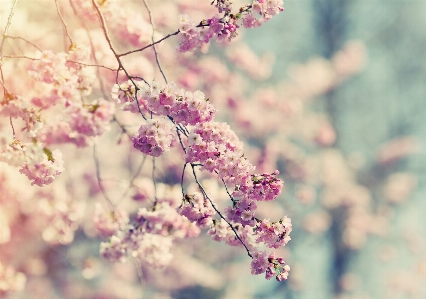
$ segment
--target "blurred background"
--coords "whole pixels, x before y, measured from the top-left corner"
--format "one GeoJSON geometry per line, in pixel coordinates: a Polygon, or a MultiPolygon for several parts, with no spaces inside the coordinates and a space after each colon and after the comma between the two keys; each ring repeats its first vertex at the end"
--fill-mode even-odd
{"type": "MultiPolygon", "coordinates": [[[[333,204],[327,203],[327,186],[317,187],[317,202],[288,216],[302,226],[311,220],[314,232],[309,233],[302,229],[295,229],[292,233],[292,240],[288,245],[291,251],[292,275],[289,282],[264,289],[262,298],[425,298],[425,268],[426,258],[424,213],[426,209],[425,192],[425,133],[426,105],[424,44],[426,35],[423,28],[423,15],[426,9],[426,1],[356,1],[335,0],[289,1],[285,3],[285,11],[282,17],[276,18],[261,28],[248,32],[245,37],[250,46],[260,53],[271,50],[277,55],[272,80],[278,81],[293,74],[288,72],[295,62],[304,64],[316,57],[330,59],[349,42],[356,41],[365,46],[366,56],[362,70],[341,84],[319,95],[313,105],[315,110],[325,114],[335,130],[335,142],[328,148],[336,150],[352,169],[352,181],[357,187],[351,193],[353,204],[345,203],[344,195],[333,204]],[[320,214],[328,227],[321,229],[320,214]],[[360,237],[359,230],[365,230],[367,235],[360,237]],[[354,207],[364,205],[363,201],[368,201],[368,207],[354,207]],[[376,225],[382,227],[374,233],[376,225]],[[369,210],[365,215],[362,209],[369,210]]],[[[317,71],[313,78],[307,73],[305,79],[301,73],[301,80],[325,80],[326,74],[317,71]]],[[[333,192],[348,192],[346,183],[339,183],[333,192]]],[[[338,165],[333,165],[338,176],[345,176],[338,165]]]]}

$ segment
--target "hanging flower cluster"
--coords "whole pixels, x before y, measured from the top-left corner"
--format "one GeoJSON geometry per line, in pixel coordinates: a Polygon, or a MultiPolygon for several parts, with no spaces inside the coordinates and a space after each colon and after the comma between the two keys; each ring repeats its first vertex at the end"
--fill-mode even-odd
{"type": "Polygon", "coordinates": [[[137,258],[147,263],[154,268],[161,268],[167,265],[172,258],[171,250],[174,240],[192,237],[196,237],[200,231],[198,227],[193,224],[185,217],[177,213],[175,208],[171,207],[168,202],[162,202],[155,205],[154,209],[141,208],[138,212],[135,223],[128,226],[124,229],[119,230],[106,242],[101,243],[100,251],[103,257],[111,261],[125,261],[129,256],[137,258]]]}
{"type": "Polygon", "coordinates": [[[205,227],[212,224],[212,215],[216,214],[216,213],[211,204],[201,193],[197,192],[192,195],[187,195],[183,198],[183,202],[181,206],[177,209],[178,213],[188,218],[191,222],[196,222],[197,226],[201,227],[205,227]]]}
{"type": "Polygon", "coordinates": [[[28,177],[28,179],[32,181],[32,185],[36,185],[41,186],[49,184],[54,181],[56,177],[64,171],[62,156],[62,153],[58,150],[51,151],[38,143],[22,143],[16,139],[9,143],[6,138],[0,136],[0,160],[13,166],[20,167],[20,172],[28,177]]]}
{"type": "Polygon", "coordinates": [[[217,8],[219,13],[225,13],[222,17],[218,15],[203,21],[197,25],[191,21],[188,15],[179,15],[179,32],[180,44],[177,49],[180,52],[189,52],[201,47],[204,44],[208,44],[211,39],[216,36],[218,41],[230,40],[238,35],[237,30],[241,25],[247,28],[259,27],[265,22],[284,10],[282,0],[259,0],[255,1],[250,5],[246,5],[240,8],[237,13],[232,14],[232,2],[228,0],[216,0],[212,2],[217,8]]]}
{"type": "Polygon", "coordinates": [[[73,102],[67,109],[70,116],[70,126],[71,130],[86,136],[99,136],[110,129],[109,124],[112,119],[115,109],[114,104],[103,99],[99,99],[89,104],[84,104],[80,102],[73,102]]]}
{"type": "Polygon", "coordinates": [[[212,120],[216,111],[213,106],[201,91],[190,92],[183,89],[178,89],[174,83],[170,83],[163,87],[161,84],[155,81],[150,86],[142,87],[142,98],[145,100],[146,106],[149,110],[158,115],[171,116],[176,123],[184,125],[195,125],[195,124],[208,122],[212,120]]]}
{"type": "Polygon", "coordinates": [[[28,71],[29,75],[41,82],[45,83],[46,92],[31,100],[35,105],[46,108],[57,104],[61,101],[69,102],[79,100],[80,94],[85,95],[91,94],[93,82],[96,80],[94,69],[82,65],[75,62],[87,60],[90,56],[90,52],[87,48],[81,47],[76,47],[67,53],[61,52],[56,54],[48,50],[42,52],[40,58],[33,61],[28,71]]]}
{"type": "Polygon", "coordinates": [[[259,274],[266,273],[266,279],[270,279],[275,276],[277,281],[287,280],[290,268],[287,264],[286,266],[284,261],[281,257],[275,258],[275,255],[273,253],[268,256],[265,251],[262,251],[253,253],[253,259],[251,263],[252,274],[259,274]]]}
{"type": "Polygon", "coordinates": [[[146,125],[142,125],[139,129],[138,133],[132,138],[134,147],[143,153],[155,157],[161,156],[164,152],[169,150],[171,143],[173,139],[173,124],[165,119],[160,118],[158,119],[148,119],[146,125]]]}
{"type": "MultiPolygon", "coordinates": [[[[154,81],[148,86],[140,87],[129,82],[116,85],[113,89],[113,97],[125,105],[132,103],[133,107],[138,104],[138,109],[128,109],[134,112],[141,112],[142,107],[153,114],[167,116],[170,121],[164,118],[146,119],[147,124],[141,126],[138,132],[132,139],[135,148],[148,155],[158,157],[170,148],[174,130],[186,137],[186,142],[179,137],[181,145],[185,151],[185,162],[193,165],[201,165],[202,169],[217,175],[230,189],[230,195],[233,204],[225,209],[226,220],[220,213],[221,221],[215,220],[213,216],[218,215],[211,199],[204,193],[184,194],[182,205],[177,209],[178,213],[201,228],[209,227],[209,233],[215,241],[223,241],[232,246],[245,246],[247,250],[257,251],[262,246],[277,248],[284,246],[290,239],[291,225],[290,219],[286,217],[277,222],[271,223],[267,220],[259,220],[254,216],[257,209],[256,201],[272,201],[282,192],[283,182],[277,176],[280,172],[257,174],[253,173],[255,168],[244,156],[243,149],[243,144],[228,124],[213,121],[215,109],[201,91],[191,92],[180,89],[173,83],[168,84],[163,87],[160,83],[154,81]],[[136,87],[141,90],[139,96],[136,87]]],[[[108,245],[103,245],[102,249],[106,256],[114,260],[121,259],[122,248],[116,245],[126,243],[117,233],[108,245]]],[[[156,233],[147,228],[155,227],[150,224],[143,231],[144,235],[156,233]]],[[[149,216],[146,223],[155,223],[158,218],[149,216]]],[[[275,271],[278,279],[285,279],[285,275],[275,271]]],[[[167,236],[164,231],[160,231],[160,235],[167,236]]]]}

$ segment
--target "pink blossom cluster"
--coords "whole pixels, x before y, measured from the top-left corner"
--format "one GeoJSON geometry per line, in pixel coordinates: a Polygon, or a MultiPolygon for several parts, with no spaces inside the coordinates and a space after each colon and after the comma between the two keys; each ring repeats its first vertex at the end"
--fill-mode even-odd
{"type": "Polygon", "coordinates": [[[35,110],[31,105],[29,99],[21,96],[6,94],[2,101],[0,103],[0,116],[15,118],[21,118],[25,124],[22,130],[27,133],[29,137],[34,137],[38,131],[42,127],[42,123],[40,121],[40,111],[35,110]]]}
{"type": "Polygon", "coordinates": [[[26,278],[24,274],[19,272],[16,272],[12,267],[8,267],[4,266],[0,261],[0,296],[4,296],[10,293],[22,290],[24,287],[26,282],[26,278]]]}
{"type": "Polygon", "coordinates": [[[166,236],[171,235],[177,238],[195,237],[199,234],[200,230],[185,217],[181,216],[177,211],[166,202],[162,202],[156,205],[155,210],[151,210],[144,208],[139,209],[137,216],[138,227],[145,232],[166,236]]]}
{"type": "Polygon", "coordinates": [[[89,145],[92,141],[91,137],[77,132],[72,130],[69,123],[63,120],[63,117],[60,116],[58,120],[43,126],[37,133],[37,140],[43,143],[48,145],[53,144],[70,143],[74,144],[78,147],[84,147],[89,145]]]}
{"type": "MultiPolygon", "coordinates": [[[[112,88],[111,93],[112,99],[117,101],[118,104],[125,104],[131,102],[135,100],[136,93],[136,89],[135,86],[131,80],[126,81],[128,82],[124,82],[120,84],[114,84],[112,88]]],[[[135,81],[136,84],[139,81],[135,81]]],[[[140,88],[143,86],[137,86],[140,88]]]]}
{"type": "Polygon", "coordinates": [[[231,224],[237,233],[241,240],[241,241],[237,238],[234,232],[226,221],[222,219],[218,220],[213,220],[213,224],[210,228],[208,232],[212,239],[219,242],[222,241],[231,246],[242,246],[242,240],[249,250],[257,247],[256,240],[255,236],[253,232],[253,228],[249,226],[244,226],[238,223],[231,224]]]}
{"type": "Polygon", "coordinates": [[[215,5],[220,13],[224,12],[226,13],[230,13],[232,9],[232,1],[228,0],[215,0],[211,3],[215,3],[215,5]]]}
{"type": "Polygon", "coordinates": [[[132,137],[134,147],[143,153],[155,157],[160,157],[164,152],[169,151],[171,144],[173,140],[173,124],[165,119],[161,118],[157,119],[148,119],[146,125],[142,125],[139,129],[138,133],[132,137]]]}
{"type": "Polygon", "coordinates": [[[275,276],[277,281],[287,280],[290,268],[287,264],[286,266],[282,257],[275,258],[274,252],[269,255],[264,251],[258,251],[253,253],[253,258],[251,264],[251,273],[256,275],[266,273],[265,277],[269,280],[270,279],[275,276]]]}
{"type": "Polygon", "coordinates": [[[235,186],[232,196],[240,200],[234,202],[233,207],[228,207],[225,211],[229,220],[246,225],[255,226],[254,215],[257,208],[255,201],[270,201],[275,199],[281,192],[283,185],[283,181],[277,178],[278,171],[271,174],[266,173],[261,175],[251,174],[254,168],[243,155],[243,145],[235,134],[226,123],[209,122],[202,124],[197,124],[188,136],[188,145],[186,157],[186,162],[191,163],[199,163],[203,164],[203,169],[215,174],[226,183],[235,186]]]}
{"type": "Polygon", "coordinates": [[[128,246],[126,246],[126,234],[119,230],[115,235],[111,236],[108,242],[100,242],[100,252],[101,256],[111,262],[123,262],[127,261],[128,253],[128,246]]]}
{"type": "MultiPolygon", "coordinates": [[[[171,250],[175,240],[197,236],[200,231],[199,227],[210,226],[209,234],[217,241],[223,241],[232,246],[246,246],[250,251],[263,242],[270,247],[280,247],[291,231],[291,225],[283,220],[277,224],[264,221],[256,227],[254,215],[257,200],[270,201],[281,192],[282,182],[275,177],[279,173],[257,175],[253,173],[254,167],[243,155],[243,144],[227,124],[212,122],[216,111],[202,91],[191,92],[178,88],[172,83],[163,87],[156,82],[145,88],[131,80],[113,87],[113,98],[123,105],[122,110],[136,112],[152,112],[151,117],[133,138],[134,147],[146,154],[157,157],[170,149],[176,128],[183,136],[182,147],[188,146],[187,162],[201,162],[203,169],[216,174],[230,187],[233,206],[227,214],[228,219],[213,220],[216,209],[210,200],[200,193],[185,196],[182,204],[176,211],[172,195],[165,201],[158,201],[157,196],[165,185],[155,183],[155,178],[149,179],[153,190],[140,190],[133,198],[140,201],[154,201],[153,207],[140,209],[131,225],[127,213],[119,207],[108,213],[97,205],[93,221],[100,234],[109,240],[101,244],[100,253],[111,261],[122,261],[130,256],[144,261],[156,268],[165,267],[172,258],[171,250]],[[185,126],[196,126],[188,130],[185,126]],[[161,115],[170,118],[171,123],[161,115]],[[153,120],[152,114],[159,116],[153,120]]],[[[103,99],[94,102],[86,101],[86,96],[90,95],[95,77],[94,70],[98,70],[99,82],[96,93],[101,92],[106,81],[112,82],[111,77],[102,73],[113,70],[106,65],[118,62],[117,82],[122,71],[130,78],[131,69],[126,70],[120,60],[128,54],[117,54],[110,41],[117,42],[117,36],[109,36],[107,27],[116,32],[122,40],[139,47],[150,42],[156,32],[154,23],[168,25],[167,21],[147,23],[142,14],[135,12],[133,6],[127,10],[121,7],[122,2],[113,0],[103,1],[77,0],[71,5],[77,17],[81,17],[77,9],[87,12],[81,21],[97,21],[84,28],[78,28],[80,22],[69,22],[69,31],[57,5],[57,11],[71,45],[67,53],[55,53],[51,51],[42,51],[41,57],[34,60],[29,69],[29,75],[39,82],[34,82],[33,94],[0,103],[0,113],[15,118],[21,116],[34,143],[23,144],[16,140],[11,143],[0,144],[0,159],[22,167],[21,172],[27,175],[34,184],[41,186],[48,184],[64,169],[60,150],[49,150],[44,144],[72,142],[80,146],[87,145],[92,140],[109,129],[109,124],[113,118],[114,105],[103,99]],[[73,44],[78,32],[88,36],[93,52],[93,62],[98,68],[89,67],[82,62],[90,59],[90,51],[73,44]],[[61,108],[58,103],[64,104],[65,108],[53,122],[51,116],[61,108]],[[96,49],[101,40],[110,47],[96,49]],[[100,8],[99,17],[103,31],[99,29],[98,10],[93,8],[100,8]],[[50,107],[57,110],[45,112],[50,107]],[[45,128],[37,128],[45,122],[45,128]]],[[[257,0],[241,9],[237,15],[231,14],[231,0],[215,0],[216,7],[223,16],[215,16],[198,24],[192,23],[186,15],[181,16],[179,35],[182,42],[179,47],[182,52],[190,51],[207,43],[215,36],[218,41],[230,40],[236,36],[243,16],[256,12],[265,20],[282,10],[273,10],[283,1],[271,0],[257,0]]],[[[67,244],[71,242],[83,216],[84,208],[75,198],[96,195],[99,190],[91,185],[86,188],[73,188],[73,199],[37,192],[37,207],[48,224],[42,233],[43,239],[49,243],[67,244]]],[[[213,68],[209,63],[210,78],[217,77],[218,82],[226,83],[232,76],[224,75],[221,68],[213,68]]],[[[284,263],[270,255],[268,260],[277,269],[284,263]]],[[[175,59],[174,55],[164,55],[163,63],[167,67],[175,59]]],[[[110,185],[109,179],[102,182],[101,177],[108,177],[98,173],[99,187],[110,185]]],[[[145,50],[146,60],[152,69],[153,54],[145,50]]],[[[2,267],[0,263],[0,298],[4,288],[2,267]]],[[[131,193],[136,186],[131,180],[124,196],[131,193]]],[[[56,41],[41,41],[41,49],[56,41]]],[[[198,69],[200,65],[190,63],[192,70],[198,69]]],[[[24,269],[31,273],[30,265],[24,269]]],[[[8,83],[2,81],[4,90],[8,83]]],[[[230,95],[224,92],[224,99],[230,95]]],[[[66,20],[72,15],[65,14],[66,20]]],[[[10,119],[14,136],[15,130],[10,119]]],[[[72,188],[74,184],[70,183],[67,187],[72,188]]],[[[50,269],[49,260],[45,265],[50,269]]]]}
{"type": "Polygon", "coordinates": [[[198,123],[204,123],[212,120],[216,111],[213,105],[205,98],[205,94],[200,91],[190,92],[183,89],[178,89],[174,83],[170,83],[163,87],[160,83],[154,81],[150,86],[146,86],[142,88],[142,96],[145,101],[147,109],[158,115],[171,116],[176,123],[184,125],[194,125],[198,123]]]}
{"type": "Polygon", "coordinates": [[[251,11],[243,17],[242,21],[244,28],[252,28],[261,26],[265,22],[284,10],[283,5],[283,0],[258,0],[253,2],[251,11]],[[256,18],[256,14],[260,15],[260,18],[256,18]]]}
{"type": "Polygon", "coordinates": [[[188,218],[192,222],[196,222],[196,225],[200,227],[204,227],[212,224],[212,215],[217,214],[209,201],[201,194],[201,193],[197,192],[192,195],[185,195],[182,205],[177,209],[178,213],[188,218]]]}
{"type": "Polygon", "coordinates": [[[49,84],[63,82],[68,82],[72,84],[75,82],[70,82],[71,74],[66,66],[66,61],[67,53],[61,52],[56,54],[49,50],[42,52],[40,59],[34,60],[28,72],[33,78],[38,80],[49,84]]]}
{"type": "Polygon", "coordinates": [[[103,257],[111,261],[125,261],[129,255],[145,261],[151,266],[155,268],[161,268],[167,265],[170,261],[172,257],[170,251],[175,239],[194,237],[198,235],[200,231],[198,227],[192,223],[185,217],[177,213],[176,209],[172,207],[166,202],[156,203],[155,208],[147,209],[142,207],[138,212],[136,219],[136,223],[122,230],[120,230],[106,242],[101,243],[100,251],[103,257]]]}
{"type": "Polygon", "coordinates": [[[254,166],[250,164],[243,154],[243,143],[239,140],[234,131],[231,130],[228,124],[216,122],[206,122],[208,123],[197,124],[188,136],[188,145],[186,158],[186,162],[191,163],[202,163],[204,169],[212,173],[217,173],[220,179],[222,179],[227,183],[235,185],[241,185],[247,178],[250,172],[254,170],[254,166]]]}
{"type": "Polygon", "coordinates": [[[246,225],[255,226],[255,218],[254,214],[257,208],[255,201],[272,201],[281,193],[283,185],[283,181],[275,177],[280,172],[276,171],[270,175],[266,173],[261,175],[256,174],[248,175],[244,178],[246,179],[236,186],[232,196],[239,200],[231,207],[227,207],[225,211],[228,219],[246,225]]]}
{"type": "Polygon", "coordinates": [[[258,27],[271,18],[284,10],[282,0],[258,0],[249,5],[240,8],[238,13],[231,15],[232,2],[228,0],[217,0],[213,2],[220,13],[224,13],[223,17],[216,15],[209,19],[202,21],[199,25],[195,25],[190,19],[188,15],[179,15],[179,33],[180,43],[177,49],[180,52],[187,52],[192,51],[208,43],[215,35],[219,41],[230,40],[237,36],[237,29],[241,26],[238,23],[241,18],[241,24],[246,28],[258,27]],[[257,14],[261,18],[256,18],[257,14]]]}
{"type": "Polygon", "coordinates": [[[171,250],[173,246],[173,238],[170,236],[163,236],[156,234],[147,233],[143,235],[137,235],[135,239],[137,246],[133,249],[132,256],[141,260],[145,261],[147,264],[156,269],[160,269],[163,268],[169,264],[173,257],[171,250]]]}
{"type": "Polygon", "coordinates": [[[51,151],[37,143],[22,143],[16,139],[9,143],[8,143],[6,138],[0,136],[0,160],[12,166],[21,167],[20,172],[28,177],[32,181],[32,185],[43,186],[52,183],[58,175],[64,171],[62,156],[62,153],[58,150],[51,151]]]}
{"type": "Polygon", "coordinates": [[[102,242],[100,245],[100,254],[106,259],[112,262],[125,262],[129,255],[140,260],[144,261],[152,267],[159,269],[167,266],[170,262],[173,256],[170,251],[173,244],[173,238],[169,236],[162,236],[155,234],[148,233],[138,234],[133,231],[132,229],[129,234],[121,234],[113,235],[108,242],[102,242]]]}
{"type": "Polygon", "coordinates": [[[234,202],[233,206],[228,206],[225,210],[225,214],[227,218],[231,221],[245,225],[251,226],[251,227],[255,226],[255,213],[257,209],[257,205],[255,201],[251,200],[246,197],[242,197],[242,198],[234,202]]]}
{"type": "Polygon", "coordinates": [[[83,63],[90,60],[91,53],[90,48],[78,45],[72,45],[71,50],[67,54],[67,60],[66,65],[71,73],[73,73],[77,78],[77,88],[82,95],[90,95],[92,92],[92,87],[94,83],[96,78],[95,71],[92,67],[85,66],[83,63]]]}
{"type": "Polygon", "coordinates": [[[256,240],[257,243],[263,242],[267,247],[276,249],[280,247],[285,246],[291,239],[289,235],[292,229],[291,219],[286,216],[283,218],[276,222],[270,223],[270,221],[266,219],[263,220],[259,223],[255,227],[257,239],[256,240]]]}
{"type": "Polygon", "coordinates": [[[93,137],[101,135],[110,129],[110,125],[109,124],[113,118],[115,110],[114,104],[101,98],[89,104],[82,103],[79,101],[71,102],[64,111],[66,115],[57,115],[57,116],[55,121],[51,121],[38,130],[36,136],[37,140],[46,144],[72,143],[80,147],[84,147],[92,143],[93,137]]]}
{"type": "Polygon", "coordinates": [[[219,41],[231,39],[237,35],[236,31],[239,26],[236,23],[236,19],[228,17],[221,18],[217,15],[203,22],[197,26],[191,21],[188,15],[179,15],[179,33],[180,43],[177,49],[180,52],[190,52],[200,47],[204,44],[207,44],[215,35],[219,41]]]}
{"type": "Polygon", "coordinates": [[[98,231],[102,236],[109,237],[115,234],[119,230],[124,230],[129,221],[129,217],[127,212],[123,208],[117,207],[112,211],[105,211],[101,204],[97,203],[95,207],[93,222],[95,226],[98,231]]]}
{"type": "Polygon", "coordinates": [[[52,183],[58,175],[59,176],[64,170],[64,166],[62,158],[62,153],[57,149],[49,153],[41,156],[41,160],[32,160],[28,163],[25,163],[19,171],[27,176],[29,180],[33,181],[31,185],[37,185],[41,187],[48,184],[52,183]]]}
{"type": "Polygon", "coordinates": [[[115,110],[114,104],[105,100],[101,98],[89,104],[85,104],[80,102],[75,102],[71,103],[67,110],[71,118],[69,123],[71,130],[75,131],[78,133],[88,136],[99,136],[110,129],[109,124],[113,117],[115,110]]]}
{"type": "Polygon", "coordinates": [[[111,93],[112,99],[116,100],[118,104],[122,104],[121,110],[125,111],[129,111],[133,113],[148,112],[145,101],[140,95],[140,94],[136,92],[136,87],[141,90],[143,87],[140,81],[135,81],[127,80],[129,81],[118,84],[114,84],[112,88],[111,93]]]}
{"type": "Polygon", "coordinates": [[[265,201],[271,201],[278,197],[282,190],[284,184],[282,180],[276,177],[280,172],[276,170],[276,171],[271,174],[265,173],[260,175],[258,174],[252,174],[248,180],[244,181],[244,183],[239,185],[234,192],[233,195],[237,197],[246,197],[250,200],[265,201]]]}
{"type": "Polygon", "coordinates": [[[75,62],[73,59],[79,59],[86,60],[89,56],[89,51],[83,47],[75,47],[68,53],[61,52],[56,54],[51,51],[43,51],[40,58],[33,61],[28,72],[34,79],[48,84],[47,92],[44,94],[32,99],[33,104],[42,107],[48,107],[57,104],[59,100],[72,101],[79,100],[80,94],[85,95],[91,94],[93,83],[96,77],[93,69],[82,65],[82,61],[75,62]]]}

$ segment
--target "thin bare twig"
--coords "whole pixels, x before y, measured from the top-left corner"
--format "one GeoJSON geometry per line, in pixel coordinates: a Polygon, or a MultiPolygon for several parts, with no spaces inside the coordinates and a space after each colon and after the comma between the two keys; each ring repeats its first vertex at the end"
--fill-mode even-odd
{"type": "Polygon", "coordinates": [[[17,39],[22,40],[31,45],[41,52],[43,51],[42,49],[32,42],[22,37],[17,37],[5,35],[5,38],[12,39],[17,39]]]}
{"type": "Polygon", "coordinates": [[[58,15],[60,17],[62,25],[63,25],[65,32],[67,36],[70,41],[70,48],[73,44],[73,41],[71,36],[68,30],[68,27],[60,11],[59,4],[58,5],[58,0],[55,0],[55,3],[58,15]]]}
{"type": "MultiPolygon", "coordinates": [[[[91,67],[104,68],[113,71],[117,71],[116,69],[110,68],[102,65],[94,64],[88,64],[76,61],[71,60],[67,60],[67,62],[70,62],[78,64],[84,66],[91,67]]],[[[25,59],[34,60],[32,61],[40,60],[40,58],[36,58],[20,55],[6,55],[2,56],[5,58],[16,59],[25,59]]]]}
{"type": "MultiPolygon", "coordinates": [[[[95,48],[93,44],[92,39],[90,35],[89,30],[86,24],[77,11],[72,0],[69,0],[69,3],[73,11],[73,12],[77,17],[81,26],[85,29],[90,45],[91,51],[91,55],[96,65],[98,65],[98,61],[95,54],[95,48]]],[[[97,76],[98,79],[99,77],[99,83],[101,91],[105,99],[107,99],[106,92],[102,78],[102,77],[98,67],[96,70],[97,76]]],[[[103,66],[102,67],[116,71],[115,69],[110,68],[103,66]]]]}
{"type": "Polygon", "coordinates": [[[14,141],[16,137],[15,131],[12,120],[12,117],[10,117],[10,123],[12,130],[13,136],[14,141]]]}
{"type": "Polygon", "coordinates": [[[99,187],[104,197],[107,201],[113,210],[115,210],[115,206],[109,197],[102,183],[102,181],[100,173],[100,167],[99,162],[96,151],[96,144],[94,144],[93,147],[93,154],[95,165],[96,171],[96,175],[99,187]]]}
{"type": "Polygon", "coordinates": [[[145,154],[143,157],[143,159],[135,173],[131,178],[129,181],[128,187],[127,188],[123,193],[120,200],[117,204],[118,204],[128,195],[130,191],[133,186],[133,184],[137,177],[139,176],[140,172],[142,169],[147,157],[145,154]]]}
{"type": "Polygon", "coordinates": [[[152,31],[151,40],[153,44],[152,45],[153,49],[155,54],[156,62],[161,73],[166,83],[168,83],[167,79],[165,75],[161,66],[161,65],[156,47],[154,43],[155,43],[154,38],[155,30],[155,26],[151,11],[148,3],[147,0],[143,0],[145,6],[148,12],[150,21],[152,27],[152,31]]]}
{"type": "Polygon", "coordinates": [[[183,188],[184,176],[186,167],[188,163],[185,163],[183,167],[181,179],[181,186],[183,199],[185,197],[184,186],[183,188]]]}
{"type": "Polygon", "coordinates": [[[113,115],[113,119],[121,129],[122,131],[122,133],[126,134],[129,138],[130,140],[132,137],[125,127],[121,122],[119,122],[116,116],[117,115],[113,115]]]}
{"type": "Polygon", "coordinates": [[[115,69],[101,65],[95,64],[88,64],[84,63],[71,60],[67,60],[67,62],[70,62],[78,64],[84,66],[93,67],[102,68],[112,71],[117,71],[117,69],[115,69]]]}
{"type": "MultiPolygon", "coordinates": [[[[118,67],[116,77],[116,82],[118,85],[118,79],[119,71],[121,70],[126,74],[127,78],[131,81],[135,88],[135,98],[134,98],[137,104],[138,108],[139,111],[142,117],[146,120],[146,118],[141,109],[140,104],[137,98],[137,94],[140,89],[133,79],[124,67],[120,58],[120,55],[118,55],[114,48],[112,44],[111,38],[109,36],[108,29],[107,29],[105,20],[100,10],[98,5],[95,0],[92,0],[92,5],[94,6],[101,24],[101,27],[104,33],[106,39],[108,43],[110,49],[113,53],[117,61],[119,66],[118,67]]],[[[147,83],[144,79],[143,82],[147,83]]]]}
{"type": "Polygon", "coordinates": [[[18,0],[15,0],[13,4],[10,12],[8,18],[7,23],[5,27],[2,39],[0,46],[0,61],[3,57],[4,43],[8,34],[8,30],[11,24],[11,22],[13,15],[14,10],[17,4],[18,0]]]}
{"type": "Polygon", "coordinates": [[[157,44],[173,36],[178,34],[180,31],[181,30],[176,30],[178,31],[169,34],[157,41],[153,42],[150,44],[139,49],[132,50],[124,53],[119,54],[118,56],[121,57],[131,54],[143,51],[148,48],[157,44]]]}
{"type": "Polygon", "coordinates": [[[35,60],[39,60],[39,59],[26,56],[22,55],[4,55],[3,58],[19,59],[27,59],[35,61],[35,60]]]}
{"type": "Polygon", "coordinates": [[[137,274],[139,281],[142,287],[142,295],[141,299],[144,299],[145,297],[144,283],[143,272],[142,267],[140,261],[136,258],[132,259],[134,260],[137,274]]]}
{"type": "MultiPolygon", "coordinates": [[[[119,57],[126,56],[130,54],[132,54],[143,51],[148,48],[153,46],[167,39],[180,33],[180,30],[178,30],[174,32],[169,34],[162,38],[152,43],[141,48],[122,53],[118,55],[119,57]]],[[[210,26],[209,24],[202,22],[195,27],[206,27],[210,26]]]]}
{"type": "Polygon", "coordinates": [[[13,15],[14,10],[17,4],[18,0],[15,0],[13,4],[10,12],[8,18],[3,34],[2,40],[0,44],[0,75],[2,84],[4,91],[4,97],[8,93],[4,84],[5,80],[4,81],[4,76],[2,67],[3,63],[3,57],[4,45],[6,38],[6,37],[8,34],[8,30],[11,24],[11,22],[13,15]]]}
{"type": "MultiPolygon", "coordinates": [[[[109,36],[108,29],[107,29],[105,20],[100,10],[98,5],[95,0],[92,0],[92,3],[95,8],[96,11],[99,19],[101,23],[102,29],[107,40],[109,47],[116,57],[118,56],[113,46],[112,47],[112,42],[109,36]]],[[[117,59],[120,66],[121,66],[121,61],[118,59],[117,59]]]]}
{"type": "Polygon", "coordinates": [[[230,193],[226,184],[223,178],[221,179],[225,187],[226,191],[230,198],[233,203],[237,202],[236,201],[230,193]]]}
{"type": "Polygon", "coordinates": [[[157,189],[155,177],[155,172],[156,168],[155,161],[155,157],[152,157],[152,164],[153,162],[152,171],[152,178],[154,186],[154,205],[153,203],[154,208],[154,210],[156,206],[158,201],[157,194],[157,189]]]}
{"type": "Polygon", "coordinates": [[[179,141],[183,150],[185,154],[187,153],[186,148],[183,143],[180,131],[178,128],[179,127],[176,127],[176,131],[178,136],[179,141]]]}

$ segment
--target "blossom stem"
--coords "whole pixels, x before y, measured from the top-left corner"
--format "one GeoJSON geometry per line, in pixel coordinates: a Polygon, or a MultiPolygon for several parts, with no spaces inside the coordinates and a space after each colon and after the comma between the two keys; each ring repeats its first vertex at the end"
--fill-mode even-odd
{"type": "Polygon", "coordinates": [[[70,47],[72,47],[73,43],[72,37],[71,36],[68,30],[68,27],[60,11],[59,5],[58,4],[58,0],[55,0],[55,3],[58,15],[61,20],[61,22],[64,28],[64,30],[70,42],[70,47]]]}
{"type": "Polygon", "coordinates": [[[181,186],[183,199],[185,197],[184,186],[183,188],[184,178],[185,170],[188,163],[185,163],[183,167],[181,179],[181,186]]]}
{"type": "Polygon", "coordinates": [[[209,201],[213,208],[220,217],[222,219],[228,224],[234,233],[237,239],[239,240],[246,250],[249,257],[252,258],[253,258],[252,253],[251,255],[250,251],[246,245],[240,237],[235,229],[232,225],[221,213],[216,207],[212,201],[209,197],[199,181],[195,171],[195,167],[192,163],[191,165],[194,178],[200,190],[203,194],[209,201]]]}
{"type": "Polygon", "coordinates": [[[13,140],[17,139],[16,138],[15,130],[13,125],[12,118],[11,116],[10,119],[10,123],[12,130],[13,136],[13,140]]]}
{"type": "Polygon", "coordinates": [[[3,63],[3,58],[4,44],[7,37],[9,26],[10,28],[12,17],[13,17],[13,13],[18,1],[19,0],[15,0],[11,8],[6,25],[4,31],[1,43],[0,44],[0,75],[3,88],[4,96],[6,96],[7,92],[5,85],[4,86],[5,81],[2,67],[3,63]]]}
{"type": "Polygon", "coordinates": [[[164,73],[160,62],[158,53],[156,47],[154,43],[155,26],[151,11],[148,3],[147,0],[143,0],[145,6],[148,12],[150,21],[152,28],[152,33],[151,38],[153,50],[155,54],[156,62],[161,73],[166,83],[168,83],[167,79],[164,73]]]}
{"type": "Polygon", "coordinates": [[[115,207],[112,201],[109,197],[102,183],[102,181],[100,173],[100,169],[99,160],[97,156],[96,149],[96,144],[94,144],[93,147],[93,155],[95,164],[96,174],[97,179],[99,187],[104,197],[107,201],[111,207],[113,211],[115,211],[115,207]]]}

